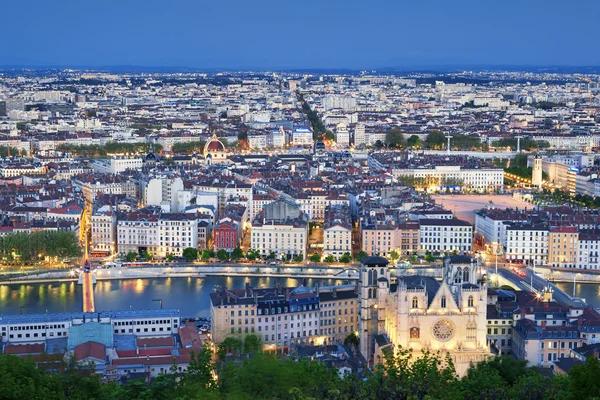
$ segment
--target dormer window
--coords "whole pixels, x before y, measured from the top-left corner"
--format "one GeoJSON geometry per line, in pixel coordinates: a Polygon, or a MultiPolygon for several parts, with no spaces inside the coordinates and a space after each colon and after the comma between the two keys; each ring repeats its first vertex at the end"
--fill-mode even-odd
{"type": "Polygon", "coordinates": [[[440,305],[441,308],[446,308],[446,296],[442,296],[441,298],[440,305]]]}
{"type": "Polygon", "coordinates": [[[472,295],[470,297],[469,295],[468,302],[468,307],[473,307],[474,305],[474,299],[472,295]]]}

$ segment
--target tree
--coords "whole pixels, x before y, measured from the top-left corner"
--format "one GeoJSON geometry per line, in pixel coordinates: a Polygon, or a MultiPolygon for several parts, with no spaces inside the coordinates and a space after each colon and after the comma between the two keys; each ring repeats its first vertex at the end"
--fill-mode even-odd
{"type": "Polygon", "coordinates": [[[584,364],[574,366],[571,370],[569,374],[572,380],[572,384],[571,388],[574,399],[587,399],[598,398],[600,391],[600,381],[597,376],[600,376],[600,361],[594,355],[589,355],[584,364]]]}
{"type": "Polygon", "coordinates": [[[435,257],[431,254],[426,254],[424,258],[425,261],[429,262],[433,262],[435,261],[435,257]]]}
{"type": "Polygon", "coordinates": [[[395,250],[391,250],[393,251],[390,251],[390,258],[394,261],[398,260],[400,257],[399,253],[395,250]]]}
{"type": "Polygon", "coordinates": [[[272,260],[276,258],[276,253],[273,251],[271,251],[267,257],[268,259],[272,260]]]}
{"type": "Polygon", "coordinates": [[[422,143],[420,138],[416,135],[411,135],[407,140],[407,146],[415,148],[420,148],[422,147],[422,143]]]}
{"type": "Polygon", "coordinates": [[[165,258],[166,258],[167,261],[173,261],[175,257],[174,256],[172,253],[167,253],[165,258]]]}
{"type": "Polygon", "coordinates": [[[367,257],[368,255],[365,251],[361,250],[360,250],[356,252],[355,256],[355,260],[360,262],[363,258],[367,257]]]}
{"type": "Polygon", "coordinates": [[[293,259],[294,262],[298,263],[302,262],[304,258],[302,254],[297,254],[299,255],[296,255],[293,259]]]}
{"type": "Polygon", "coordinates": [[[343,343],[344,343],[345,346],[349,345],[353,345],[356,347],[360,346],[359,345],[359,339],[358,335],[354,332],[352,332],[345,338],[343,343]]]}
{"type": "Polygon", "coordinates": [[[345,263],[345,264],[350,263],[351,259],[351,256],[349,252],[347,252],[343,254],[339,259],[340,262],[345,263]]]}
{"type": "Polygon", "coordinates": [[[242,341],[236,338],[228,337],[222,341],[218,346],[217,351],[217,355],[219,359],[224,360],[226,354],[229,354],[241,351],[242,349],[242,341]]]}
{"type": "Polygon", "coordinates": [[[245,353],[252,353],[259,352],[262,348],[261,344],[261,340],[259,339],[257,335],[252,334],[248,335],[244,338],[244,344],[243,348],[245,353]]]}
{"type": "Polygon", "coordinates": [[[208,261],[209,259],[214,257],[215,255],[214,251],[210,250],[204,250],[202,253],[201,257],[202,261],[208,261]]]}
{"type": "Polygon", "coordinates": [[[183,250],[182,254],[186,261],[190,262],[198,259],[198,251],[196,248],[188,247],[183,250]]]}
{"type": "Polygon", "coordinates": [[[373,145],[376,150],[381,150],[383,147],[383,142],[381,140],[377,140],[374,144],[375,145],[373,145]]]}
{"type": "Polygon", "coordinates": [[[390,148],[399,148],[403,147],[405,143],[404,136],[400,129],[396,128],[392,128],[386,133],[386,137],[385,141],[387,146],[390,148]]]}
{"type": "Polygon", "coordinates": [[[319,263],[321,260],[321,255],[316,253],[312,255],[311,254],[310,258],[309,258],[311,262],[315,263],[319,263]]]}
{"type": "Polygon", "coordinates": [[[444,145],[446,141],[444,134],[442,132],[435,130],[437,131],[431,131],[427,136],[425,140],[425,147],[431,149],[441,149],[444,145]]]}
{"type": "Polygon", "coordinates": [[[142,252],[141,257],[147,261],[149,261],[153,258],[153,254],[150,252],[146,250],[147,251],[142,252]]]}
{"type": "Polygon", "coordinates": [[[241,248],[238,247],[233,250],[231,254],[231,259],[234,260],[238,260],[244,257],[244,253],[241,248]]]}
{"type": "Polygon", "coordinates": [[[333,255],[329,254],[329,255],[325,257],[324,262],[328,263],[332,263],[335,262],[335,257],[333,255]]]}
{"type": "Polygon", "coordinates": [[[219,251],[218,249],[217,255],[216,253],[218,259],[222,261],[228,260],[229,256],[228,252],[224,249],[220,249],[219,251]]]}
{"type": "Polygon", "coordinates": [[[260,254],[258,252],[252,251],[248,251],[247,258],[249,261],[253,261],[260,257],[260,254]]]}
{"type": "Polygon", "coordinates": [[[127,262],[132,262],[136,260],[138,255],[136,252],[131,251],[127,253],[125,257],[127,262]]]}

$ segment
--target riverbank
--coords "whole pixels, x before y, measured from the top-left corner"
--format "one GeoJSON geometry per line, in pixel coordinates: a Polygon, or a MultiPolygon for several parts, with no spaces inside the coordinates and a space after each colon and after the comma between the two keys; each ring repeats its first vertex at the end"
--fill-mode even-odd
{"type": "MultiPolygon", "coordinates": [[[[203,278],[207,276],[271,277],[292,278],[337,279],[358,280],[358,271],[352,268],[326,267],[274,267],[261,267],[238,266],[205,265],[201,266],[180,266],[158,267],[97,269],[94,273],[97,281],[112,280],[169,278],[203,278]]],[[[0,281],[0,285],[37,283],[77,282],[78,278],[72,270],[66,271],[65,270],[31,274],[26,277],[10,278],[0,281]]]]}

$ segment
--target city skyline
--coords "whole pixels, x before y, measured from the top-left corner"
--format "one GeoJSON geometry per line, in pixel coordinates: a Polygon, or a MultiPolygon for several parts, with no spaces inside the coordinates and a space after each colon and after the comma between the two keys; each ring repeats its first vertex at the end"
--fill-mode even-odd
{"type": "Polygon", "coordinates": [[[358,1],[303,4],[301,9],[269,1],[257,3],[229,2],[227,7],[214,3],[180,2],[177,7],[165,7],[157,2],[110,2],[88,5],[67,1],[52,5],[36,1],[26,5],[12,4],[0,32],[6,39],[0,46],[3,56],[0,65],[8,66],[83,67],[132,66],[203,69],[248,70],[418,68],[476,66],[567,66],[600,65],[599,45],[593,40],[600,32],[593,19],[600,7],[596,2],[582,2],[578,8],[563,8],[556,2],[504,2],[500,8],[492,4],[465,2],[449,4],[433,1],[416,4],[403,2],[395,3],[383,1],[370,3],[368,8],[358,1]]]}

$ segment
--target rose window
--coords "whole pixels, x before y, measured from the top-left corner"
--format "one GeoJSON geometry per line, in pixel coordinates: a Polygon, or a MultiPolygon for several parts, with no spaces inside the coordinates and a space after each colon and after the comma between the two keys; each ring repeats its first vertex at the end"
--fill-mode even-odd
{"type": "Polygon", "coordinates": [[[451,339],[454,335],[455,331],[455,325],[451,321],[444,319],[437,321],[433,326],[432,331],[435,338],[440,341],[447,341],[451,339]]]}

